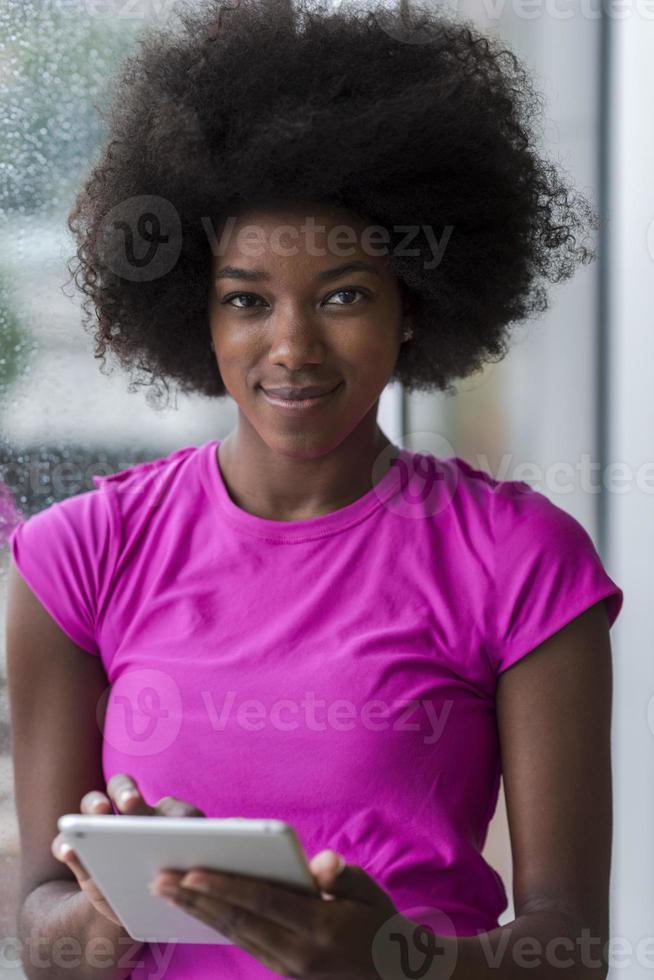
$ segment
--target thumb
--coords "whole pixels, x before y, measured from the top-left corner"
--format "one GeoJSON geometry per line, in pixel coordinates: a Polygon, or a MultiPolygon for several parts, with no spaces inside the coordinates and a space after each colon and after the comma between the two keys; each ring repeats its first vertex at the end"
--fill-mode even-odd
{"type": "Polygon", "coordinates": [[[310,860],[309,867],[326,899],[341,897],[363,902],[367,904],[385,907],[390,912],[396,912],[395,906],[388,895],[363,869],[356,865],[346,864],[341,855],[330,849],[319,852],[310,860]]]}

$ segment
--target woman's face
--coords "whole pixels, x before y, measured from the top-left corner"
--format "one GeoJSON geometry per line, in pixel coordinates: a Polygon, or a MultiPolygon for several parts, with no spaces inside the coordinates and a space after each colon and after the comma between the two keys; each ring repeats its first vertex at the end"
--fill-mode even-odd
{"type": "Polygon", "coordinates": [[[346,212],[296,207],[272,210],[251,210],[227,221],[217,238],[221,252],[213,257],[209,307],[209,322],[218,368],[226,388],[247,421],[272,450],[285,456],[317,457],[335,448],[362,423],[374,432],[377,401],[394,368],[401,343],[402,301],[399,283],[387,264],[385,239],[363,231],[375,227],[346,212]],[[275,401],[271,389],[316,386],[332,392],[304,407],[291,408],[275,401]],[[368,267],[331,274],[334,269],[359,261],[368,267]]]}

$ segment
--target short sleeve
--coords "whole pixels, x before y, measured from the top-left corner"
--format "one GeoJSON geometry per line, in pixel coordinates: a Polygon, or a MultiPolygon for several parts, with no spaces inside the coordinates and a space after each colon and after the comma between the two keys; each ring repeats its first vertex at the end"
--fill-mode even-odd
{"type": "Polygon", "coordinates": [[[116,557],[117,537],[115,501],[106,487],[85,492],[55,503],[19,523],[9,537],[9,545],[15,565],[28,585],[63,631],[81,648],[93,655],[100,655],[97,635],[98,619],[116,557]]]}
{"type": "Polygon", "coordinates": [[[493,494],[494,580],[490,652],[496,674],[501,673],[598,601],[604,600],[610,627],[615,622],[623,602],[623,592],[607,573],[591,538],[580,522],[540,493],[521,481],[505,481],[501,488],[493,494]]]}

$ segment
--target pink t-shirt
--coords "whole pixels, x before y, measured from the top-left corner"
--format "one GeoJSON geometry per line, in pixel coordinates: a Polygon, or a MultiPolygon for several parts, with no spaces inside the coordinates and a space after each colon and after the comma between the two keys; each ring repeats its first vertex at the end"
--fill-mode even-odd
{"type": "MultiPolygon", "coordinates": [[[[9,540],[16,565],[51,615],[78,646],[101,659],[111,686],[103,742],[104,774],[131,773],[150,804],[169,794],[196,804],[208,817],[278,818],[293,824],[309,857],[328,846],[365,870],[388,892],[401,913],[423,908],[422,922],[445,934],[471,935],[495,928],[508,902],[501,878],[481,854],[497,800],[501,770],[494,698],[498,676],[591,605],[603,599],[612,625],[622,605],[623,593],[608,576],[582,524],[523,482],[496,480],[462,460],[406,451],[373,489],[346,507],[311,519],[287,522],[264,519],[238,508],[225,489],[217,460],[218,439],[107,476],[94,476],[96,488],[54,504],[20,524],[9,540]]],[[[276,975],[238,946],[180,943],[146,947],[133,976],[179,980],[262,980],[276,975]]]]}

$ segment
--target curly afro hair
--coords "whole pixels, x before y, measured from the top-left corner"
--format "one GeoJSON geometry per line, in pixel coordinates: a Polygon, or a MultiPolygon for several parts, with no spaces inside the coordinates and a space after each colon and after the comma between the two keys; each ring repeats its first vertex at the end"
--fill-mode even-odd
{"type": "Polygon", "coordinates": [[[392,377],[410,390],[455,390],[452,380],[465,377],[508,353],[508,326],[548,307],[545,283],[571,278],[577,264],[592,261],[596,253],[583,242],[598,220],[586,198],[569,187],[561,169],[538,153],[535,121],[543,99],[512,51],[477,32],[471,24],[419,7],[327,7],[311,0],[237,0],[234,6],[213,0],[177,12],[182,29],[148,29],[114,81],[107,143],[67,217],[78,246],[68,270],[83,293],[84,326],[95,330],[95,357],[104,360],[108,351],[136,376],[129,386],[151,385],[150,398],[167,392],[171,381],[183,392],[217,396],[227,394],[209,344],[207,309],[212,257],[205,216],[219,223],[238,209],[276,199],[324,202],[343,207],[389,230],[389,262],[412,320],[413,340],[401,347],[392,377]],[[117,270],[117,253],[125,239],[106,233],[110,212],[134,220],[147,197],[165,202],[177,221],[175,262],[155,276],[129,277],[117,270]],[[421,231],[405,251],[394,246],[406,236],[396,228],[431,226],[437,238],[450,225],[450,237],[437,267],[421,231]]]}

